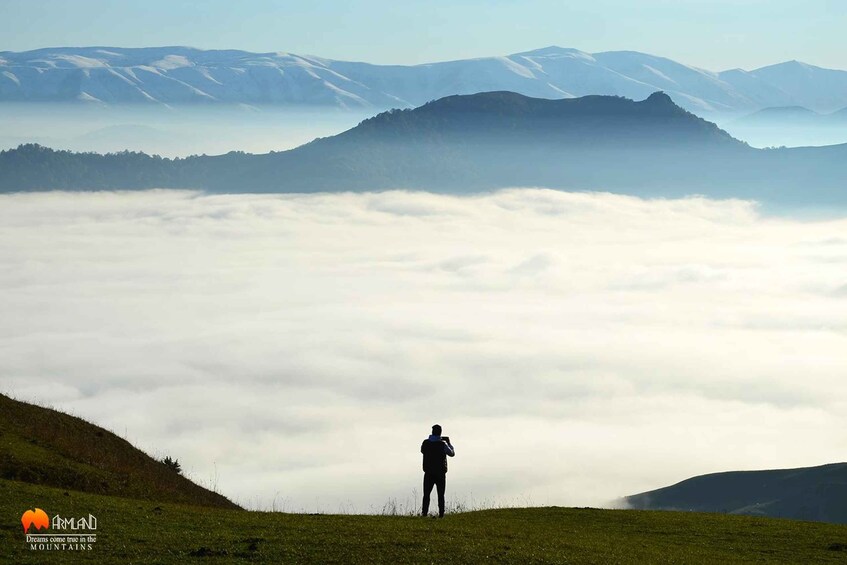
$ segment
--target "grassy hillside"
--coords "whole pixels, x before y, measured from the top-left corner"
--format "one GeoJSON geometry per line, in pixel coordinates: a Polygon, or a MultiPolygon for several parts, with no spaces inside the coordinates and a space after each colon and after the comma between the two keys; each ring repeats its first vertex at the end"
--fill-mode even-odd
{"type": "Polygon", "coordinates": [[[834,463],[815,467],[773,470],[724,472],[694,477],[671,486],[627,497],[626,501],[632,508],[658,510],[686,510],[704,512],[717,512],[812,520],[847,524],[847,463],[834,463]]]}
{"type": "Polygon", "coordinates": [[[144,563],[225,562],[312,563],[413,563],[494,561],[508,563],[838,563],[847,561],[847,526],[729,515],[642,511],[548,508],[489,510],[449,515],[443,520],[403,516],[348,516],[245,512],[220,495],[201,488],[105,430],[74,417],[0,396],[0,563],[74,562],[78,561],[144,563]],[[30,551],[20,523],[22,512],[35,507],[66,518],[93,515],[98,519],[97,539],[90,552],[30,551]]]}
{"type": "Polygon", "coordinates": [[[29,563],[92,561],[113,563],[203,563],[228,562],[312,563],[474,563],[482,561],[529,564],[538,563],[844,563],[847,559],[847,526],[728,515],[643,511],[552,508],[487,510],[447,516],[444,520],[414,517],[316,515],[249,512],[158,503],[72,492],[24,483],[0,480],[0,562],[29,563]],[[19,520],[23,510],[35,506],[66,516],[94,514],[98,519],[98,540],[90,552],[45,554],[27,548],[19,520]]]}
{"type": "Polygon", "coordinates": [[[151,500],[228,508],[239,508],[223,496],[199,486],[134,447],[130,443],[110,432],[83,420],[54,410],[21,402],[0,394],[0,478],[84,492],[151,500]]]}

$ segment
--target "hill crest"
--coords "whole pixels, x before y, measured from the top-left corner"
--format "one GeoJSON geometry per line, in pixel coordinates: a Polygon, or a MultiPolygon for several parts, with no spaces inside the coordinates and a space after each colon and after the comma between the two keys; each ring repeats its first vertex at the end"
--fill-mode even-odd
{"type": "Polygon", "coordinates": [[[674,510],[752,515],[841,523],[847,523],[847,463],[834,463],[812,467],[770,470],[721,472],[693,477],[670,486],[626,497],[624,501],[632,508],[650,510],[674,510]]]}
{"type": "Polygon", "coordinates": [[[234,509],[239,507],[220,494],[202,487],[139,450],[115,434],[79,418],[51,409],[20,401],[0,394],[0,478],[89,493],[147,500],[234,509]]]}
{"type": "Polygon", "coordinates": [[[423,135],[444,141],[461,137],[483,143],[485,138],[495,141],[496,136],[509,135],[511,143],[521,142],[532,145],[546,142],[583,144],[589,142],[605,145],[638,144],[663,144],[669,141],[701,144],[745,145],[711,123],[681,108],[665,92],[657,91],[640,101],[618,96],[590,95],[577,98],[552,99],[536,98],[509,91],[495,91],[472,94],[447,96],[413,109],[387,111],[365,120],[356,127],[335,137],[341,138],[371,134],[394,135],[400,133],[413,137],[423,135]]]}
{"type": "Polygon", "coordinates": [[[847,146],[769,150],[753,149],[713,124],[675,105],[666,94],[654,93],[639,102],[619,96],[593,96],[557,100],[533,98],[509,91],[449,96],[416,108],[383,112],[338,135],[318,139],[289,151],[259,155],[232,152],[224,155],[165,159],[140,153],[95,154],[54,151],[32,145],[0,152],[0,191],[183,188],[223,193],[286,193],[390,190],[398,188],[462,194],[512,187],[533,186],[567,190],[600,190],[637,196],[675,198],[696,194],[716,198],[743,198],[786,205],[843,205],[847,200],[842,184],[847,172],[847,146]]]}

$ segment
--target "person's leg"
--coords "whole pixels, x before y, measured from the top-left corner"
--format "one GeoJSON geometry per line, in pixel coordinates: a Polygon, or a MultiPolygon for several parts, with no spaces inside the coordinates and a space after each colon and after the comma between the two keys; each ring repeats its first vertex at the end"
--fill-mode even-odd
{"type": "Polygon", "coordinates": [[[445,498],[446,478],[446,474],[440,474],[436,480],[436,484],[438,500],[439,513],[439,517],[443,517],[445,512],[445,498]]]}
{"type": "Polygon", "coordinates": [[[430,497],[431,491],[435,483],[434,477],[429,473],[425,473],[423,481],[423,490],[422,513],[425,517],[428,513],[430,502],[430,497]]]}

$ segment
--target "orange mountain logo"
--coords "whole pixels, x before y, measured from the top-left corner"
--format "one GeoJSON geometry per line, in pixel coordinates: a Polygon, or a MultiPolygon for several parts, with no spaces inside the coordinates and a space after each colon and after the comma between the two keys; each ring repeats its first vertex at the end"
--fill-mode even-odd
{"type": "Polygon", "coordinates": [[[34,526],[36,530],[46,529],[49,528],[49,517],[41,508],[35,508],[35,510],[30,509],[23,513],[21,521],[25,533],[28,533],[29,528],[34,526]]]}

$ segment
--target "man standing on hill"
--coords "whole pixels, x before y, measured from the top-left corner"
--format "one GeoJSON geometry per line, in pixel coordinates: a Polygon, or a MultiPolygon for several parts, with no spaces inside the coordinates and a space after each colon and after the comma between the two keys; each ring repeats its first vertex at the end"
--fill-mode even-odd
{"type": "Polygon", "coordinates": [[[447,462],[447,456],[454,457],[455,451],[448,436],[442,436],[442,427],[437,424],[432,426],[432,434],[421,444],[421,452],[423,456],[423,469],[424,470],[422,516],[428,516],[430,497],[433,486],[437,487],[439,517],[443,518],[445,511],[445,499],[446,475],[448,467],[447,462]]]}

